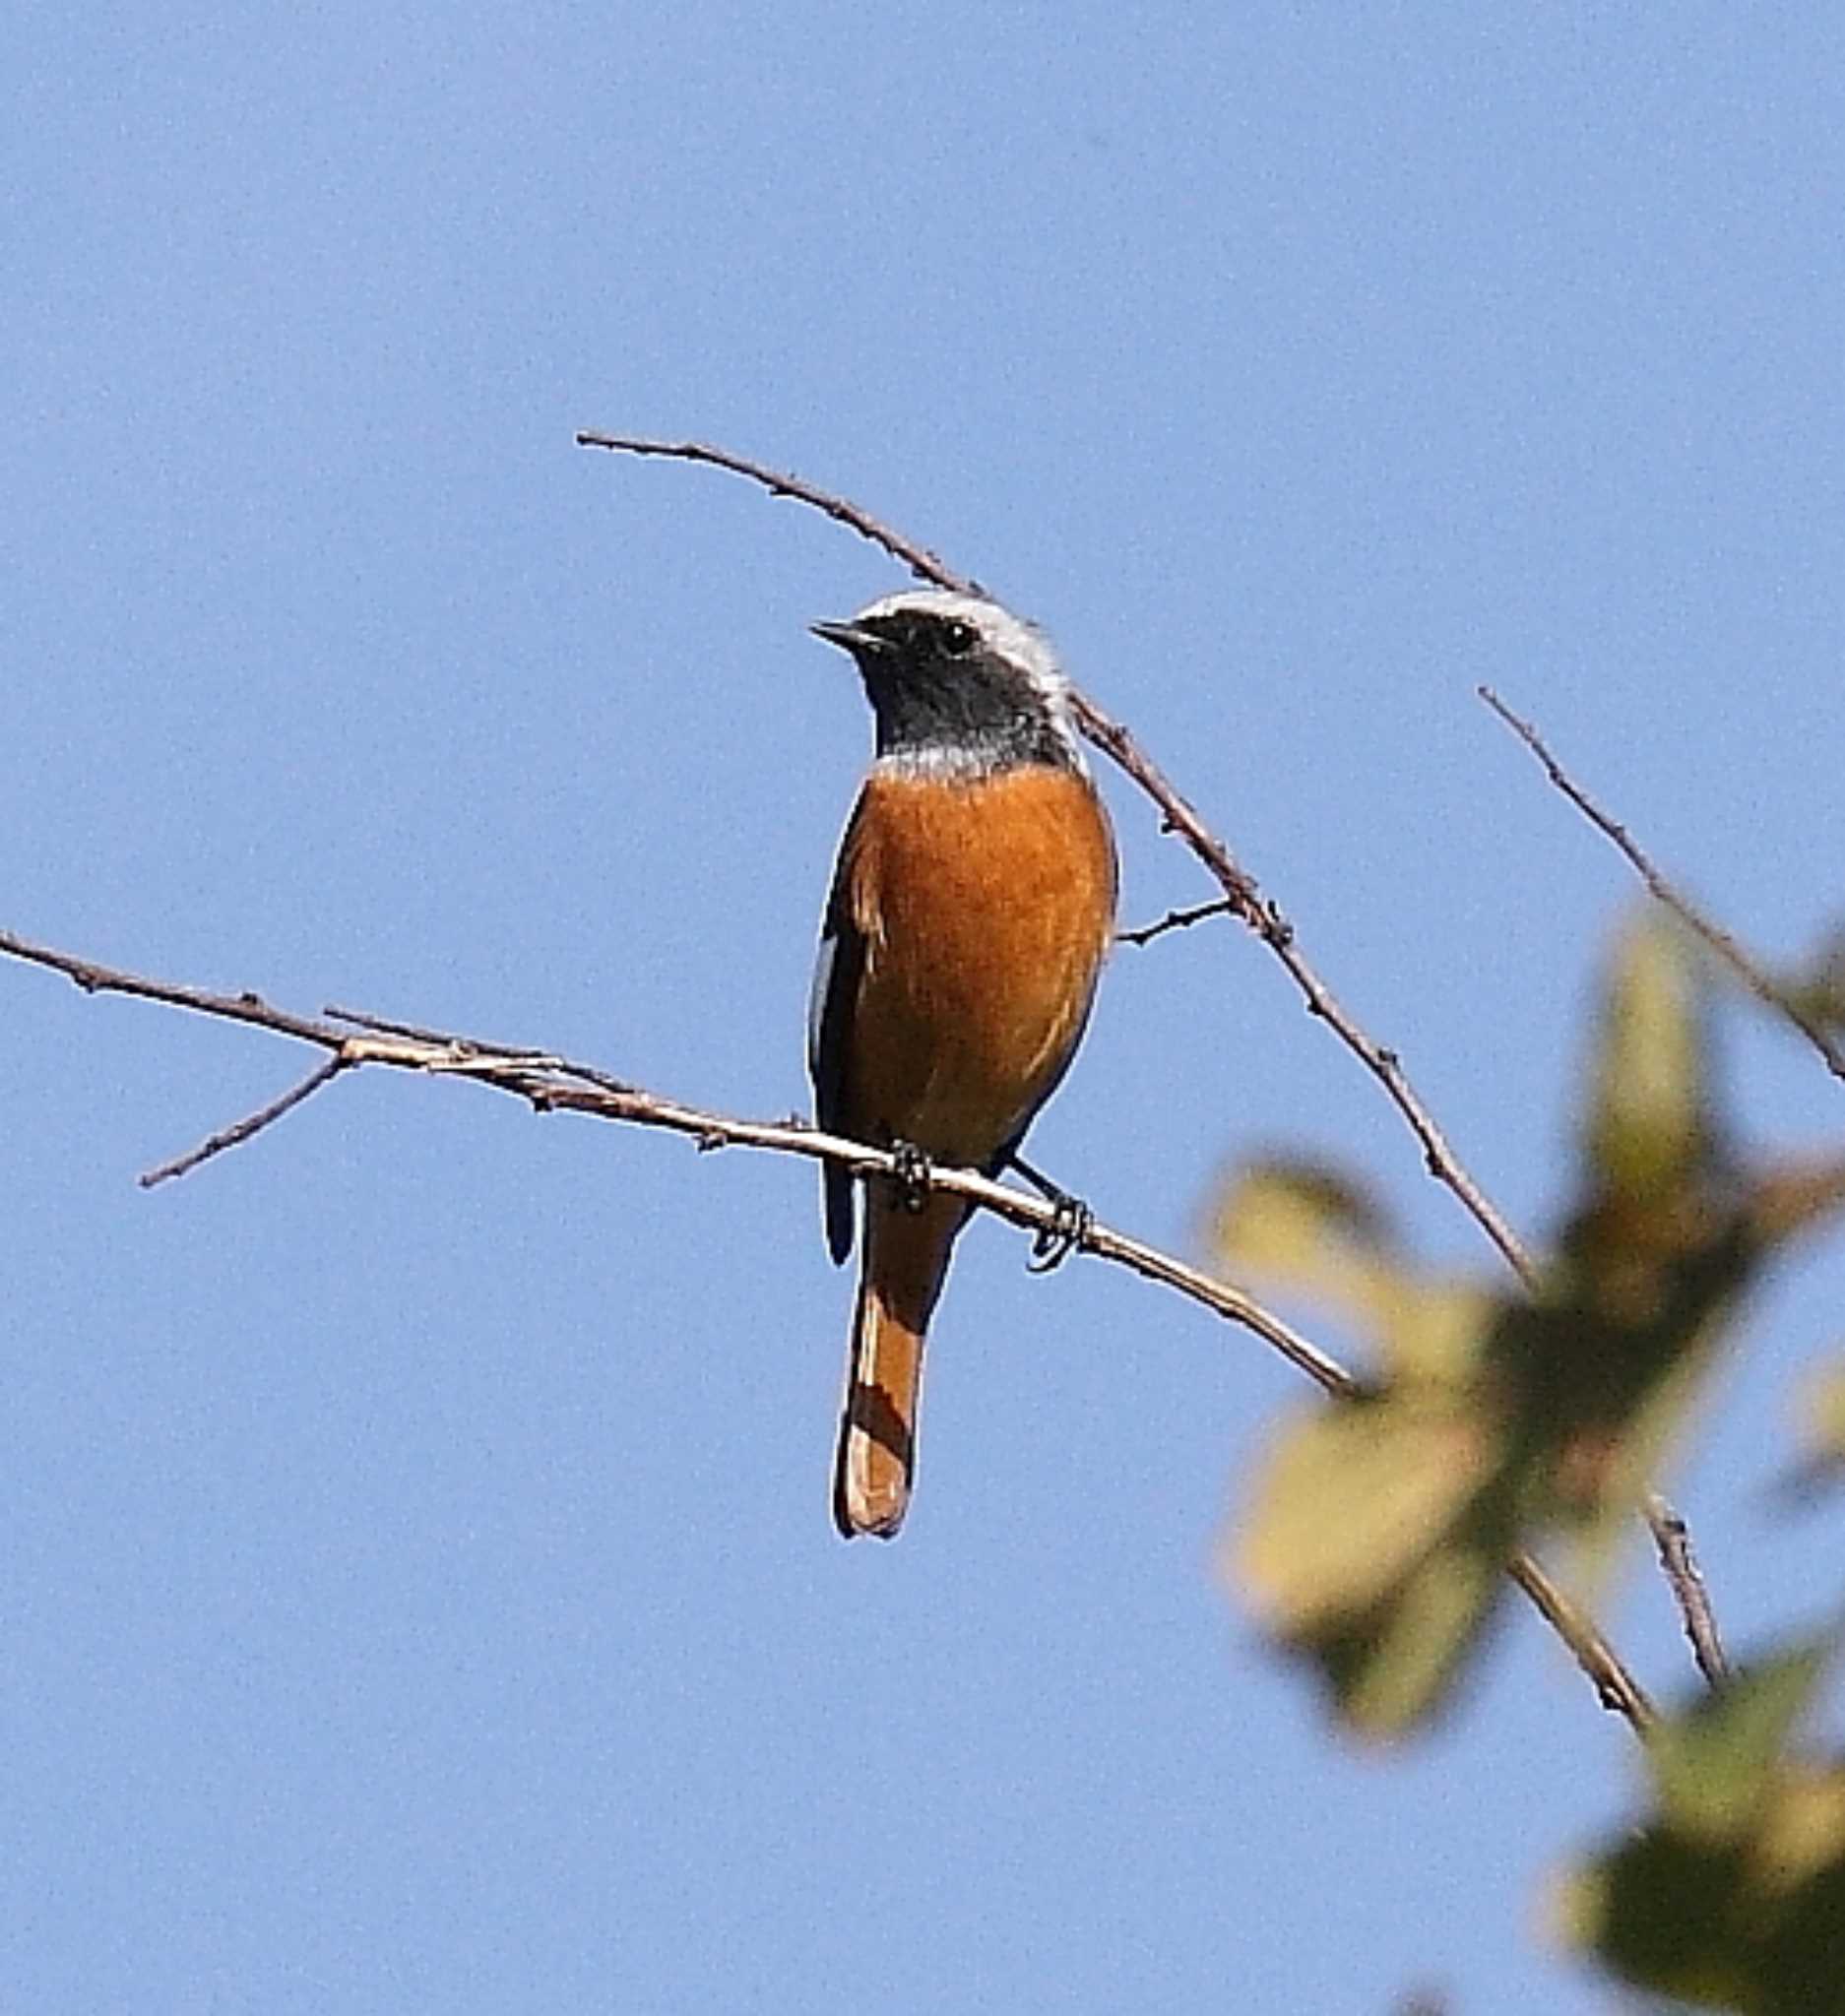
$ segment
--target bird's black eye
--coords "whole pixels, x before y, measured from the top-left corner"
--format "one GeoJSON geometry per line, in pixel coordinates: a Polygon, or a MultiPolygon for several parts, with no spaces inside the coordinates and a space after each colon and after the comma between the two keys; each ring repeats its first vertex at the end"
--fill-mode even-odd
{"type": "Polygon", "coordinates": [[[944,652],[951,656],[965,656],[973,650],[977,640],[977,633],[971,625],[958,620],[947,622],[941,633],[941,645],[944,652]]]}

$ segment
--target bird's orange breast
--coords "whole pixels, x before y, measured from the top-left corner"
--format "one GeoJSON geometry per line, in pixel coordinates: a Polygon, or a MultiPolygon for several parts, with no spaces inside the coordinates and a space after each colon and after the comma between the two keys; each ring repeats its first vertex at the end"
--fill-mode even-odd
{"type": "Polygon", "coordinates": [[[1047,765],[1029,765],[969,782],[875,772],[865,786],[844,869],[852,916],[864,941],[864,964],[845,1073],[851,1132],[909,1142],[938,1161],[984,1166],[1016,1135],[1061,1075],[1086,1021],[1100,967],[1113,937],[1116,860],[1106,814],[1085,777],[1047,765]]]}

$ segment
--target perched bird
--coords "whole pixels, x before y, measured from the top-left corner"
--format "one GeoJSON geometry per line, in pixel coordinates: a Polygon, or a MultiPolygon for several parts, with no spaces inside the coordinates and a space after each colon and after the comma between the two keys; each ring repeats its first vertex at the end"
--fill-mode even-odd
{"type": "MultiPolygon", "coordinates": [[[[1088,774],[1072,719],[1068,683],[1047,639],[994,602],[967,595],[912,590],[874,602],[849,621],[813,624],[815,634],[853,655],[875,716],[875,758],[846,827],[827,903],[809,1014],[809,1059],[820,1126],[927,1162],[1001,1171],[1070,1064],[1090,1013],[1100,967],[1113,939],[1117,868],[1111,825],[1088,774]]],[[[834,1514],[842,1535],[895,1536],[911,1496],[923,1340],[968,1205],[921,1184],[881,1178],[866,1185],[860,1269],[835,1475],[834,1514]]],[[[825,1169],[825,1229],[833,1260],[843,1264],[855,1241],[853,1177],[831,1165],[825,1169]]]]}

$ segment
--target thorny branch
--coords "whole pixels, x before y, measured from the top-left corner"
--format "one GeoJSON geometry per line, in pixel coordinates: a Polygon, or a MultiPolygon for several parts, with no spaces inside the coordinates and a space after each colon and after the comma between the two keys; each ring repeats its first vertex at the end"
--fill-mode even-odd
{"type": "Polygon", "coordinates": [[[1605,812],[1559,764],[1534,725],[1513,712],[1491,687],[1478,686],[1478,696],[1527,746],[1555,787],[1622,852],[1651,895],[1711,948],[1760,1000],[1786,1018],[1813,1045],[1834,1077],[1845,1079],[1845,1051],[1795,997],[1766,973],[1735,937],[1707,916],[1666,878],[1622,824],[1605,812]]]}
{"type": "MultiPolygon", "coordinates": [[[[178,1174],[268,1128],[337,1077],[368,1064],[471,1080],[524,1101],[537,1112],[568,1111],[679,1133],[693,1139],[701,1151],[741,1146],[838,1164],[859,1174],[896,1174],[898,1158],[878,1148],[826,1133],[797,1120],[763,1122],[720,1114],[645,1091],[608,1073],[550,1052],[513,1047],[330,1006],[317,1018],[288,1013],[250,991],[225,994],[116,970],[0,930],[0,953],[60,973],[90,993],[118,993],[268,1030],[327,1051],[327,1062],[286,1095],[141,1179],[148,1182],[178,1174]]],[[[1091,1219],[1075,1237],[1078,1248],[1176,1291],[1263,1340],[1331,1396],[1352,1397],[1361,1384],[1345,1367],[1251,1296],[1140,1240],[1091,1219]]],[[[1590,1617],[1569,1600],[1532,1556],[1520,1553],[1506,1571],[1560,1637],[1602,1701],[1643,1736],[1657,1719],[1649,1697],[1590,1617]]],[[[1054,1236],[1065,1228],[1056,1205],[968,1169],[934,1168],[928,1181],[1040,1237],[1054,1236]]]]}

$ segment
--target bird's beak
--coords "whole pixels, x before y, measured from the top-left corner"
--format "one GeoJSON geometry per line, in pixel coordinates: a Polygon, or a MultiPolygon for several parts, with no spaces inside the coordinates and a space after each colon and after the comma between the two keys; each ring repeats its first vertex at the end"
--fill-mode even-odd
{"type": "Polygon", "coordinates": [[[862,653],[879,653],[888,648],[887,641],[873,632],[843,621],[821,621],[808,625],[812,634],[857,656],[862,653]]]}

